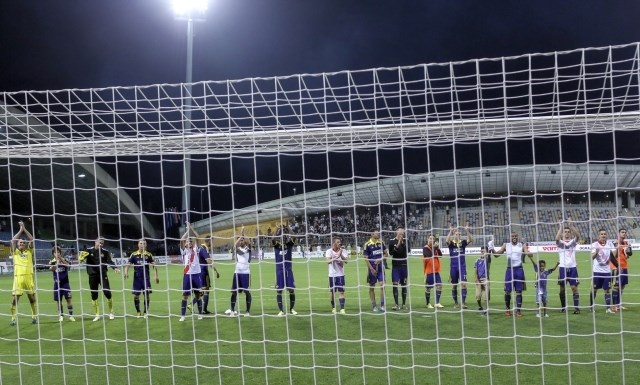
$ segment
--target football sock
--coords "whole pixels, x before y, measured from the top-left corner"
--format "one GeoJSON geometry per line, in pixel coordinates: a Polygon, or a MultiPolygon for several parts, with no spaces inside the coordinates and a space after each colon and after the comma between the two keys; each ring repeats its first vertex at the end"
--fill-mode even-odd
{"type": "Polygon", "coordinates": [[[462,304],[466,304],[467,290],[467,288],[466,287],[461,289],[461,298],[462,304]]]}
{"type": "Polygon", "coordinates": [[[506,292],[504,298],[506,309],[510,309],[511,307],[511,294],[506,294],[506,292]]]}
{"type": "Polygon", "coordinates": [[[17,305],[13,304],[11,306],[11,311],[12,319],[15,319],[16,315],[16,306],[17,305]]]}
{"type": "Polygon", "coordinates": [[[203,309],[204,311],[208,311],[209,296],[208,291],[206,295],[205,293],[202,299],[203,303],[203,309]]]}
{"type": "Polygon", "coordinates": [[[290,310],[294,308],[295,304],[296,297],[295,294],[296,293],[290,292],[289,297],[290,302],[290,306],[289,308],[290,310]]]}
{"type": "Polygon", "coordinates": [[[110,297],[107,301],[109,312],[112,313],[113,311],[113,301],[110,297]]]}
{"type": "Polygon", "coordinates": [[[134,305],[137,313],[138,312],[139,314],[140,310],[140,302],[139,298],[135,298],[134,301],[134,305]]]}
{"type": "Polygon", "coordinates": [[[278,291],[276,296],[277,304],[279,311],[283,311],[283,306],[282,291],[278,291]]]}
{"type": "Polygon", "coordinates": [[[397,286],[393,286],[393,290],[392,288],[393,293],[394,301],[397,306],[398,304],[399,295],[397,286]]]}
{"type": "Polygon", "coordinates": [[[440,290],[436,290],[436,303],[440,303],[440,299],[442,294],[442,291],[440,290]]]}
{"type": "Polygon", "coordinates": [[[402,305],[404,306],[406,303],[407,293],[407,289],[406,287],[402,287],[401,291],[402,295],[402,305]]]}
{"type": "Polygon", "coordinates": [[[73,316],[73,305],[67,305],[68,314],[71,316],[72,314],[73,316]]]}
{"type": "Polygon", "coordinates": [[[522,304],[523,298],[522,293],[516,293],[516,302],[515,307],[516,305],[516,311],[519,312],[521,311],[522,304]]]}
{"type": "Polygon", "coordinates": [[[339,302],[341,310],[342,309],[344,309],[345,305],[345,298],[339,298],[339,302]]]}
{"type": "Polygon", "coordinates": [[[181,302],[181,316],[185,316],[186,312],[187,304],[187,300],[183,299],[181,302]]]}
{"type": "Polygon", "coordinates": [[[455,305],[456,304],[458,303],[458,293],[457,286],[454,286],[452,289],[452,297],[455,305]]]}
{"type": "Polygon", "coordinates": [[[237,298],[237,291],[234,291],[231,296],[231,305],[230,310],[233,311],[235,310],[237,298]]]}
{"type": "Polygon", "coordinates": [[[425,292],[425,296],[426,304],[428,305],[430,302],[430,292],[425,292]]]}
{"type": "MultiPolygon", "coordinates": [[[[561,291],[559,294],[561,304],[561,308],[563,309],[566,308],[566,296],[564,291],[561,291]]],[[[574,297],[575,299],[575,294],[574,297]]]]}
{"type": "Polygon", "coordinates": [[[608,308],[611,304],[611,294],[609,293],[605,293],[605,303],[608,308]]]}
{"type": "Polygon", "coordinates": [[[252,301],[252,297],[250,292],[246,291],[248,292],[245,292],[246,304],[246,312],[250,312],[251,305],[252,301]]]}
{"type": "Polygon", "coordinates": [[[615,289],[612,292],[613,305],[616,306],[618,305],[620,301],[618,300],[620,299],[619,294],[619,290],[615,289]]]}
{"type": "Polygon", "coordinates": [[[99,314],[98,307],[98,301],[96,300],[92,300],[92,307],[94,311],[94,314],[98,315],[99,314]]]}
{"type": "Polygon", "coordinates": [[[573,293],[573,303],[575,308],[578,308],[579,306],[579,293],[575,293],[574,295],[573,293]]]}

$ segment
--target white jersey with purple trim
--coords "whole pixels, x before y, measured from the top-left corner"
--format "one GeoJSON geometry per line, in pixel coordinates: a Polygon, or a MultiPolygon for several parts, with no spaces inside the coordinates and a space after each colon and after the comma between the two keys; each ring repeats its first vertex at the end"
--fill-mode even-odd
{"type": "Polygon", "coordinates": [[[591,254],[596,256],[593,260],[593,272],[604,273],[611,273],[611,268],[609,264],[610,260],[611,253],[615,248],[615,246],[611,240],[607,240],[604,245],[597,241],[592,244],[591,250],[591,254]]]}
{"type": "Polygon", "coordinates": [[[576,258],[576,253],[577,239],[573,238],[569,240],[560,240],[556,241],[556,246],[558,247],[559,259],[559,267],[568,268],[573,268],[577,267],[576,258]]]}
{"type": "Polygon", "coordinates": [[[341,248],[338,252],[334,251],[332,247],[326,251],[325,255],[327,260],[331,260],[331,263],[328,263],[329,277],[335,277],[344,276],[344,262],[340,258],[341,255],[347,251],[341,248]]]}
{"type": "Polygon", "coordinates": [[[505,248],[507,260],[507,266],[513,268],[522,266],[523,252],[523,247],[522,243],[512,244],[513,243],[508,243],[505,248]]]}
{"type": "Polygon", "coordinates": [[[249,263],[251,256],[251,251],[250,247],[237,247],[235,251],[236,255],[235,254],[236,262],[235,273],[242,274],[250,274],[250,268],[249,263]]]}

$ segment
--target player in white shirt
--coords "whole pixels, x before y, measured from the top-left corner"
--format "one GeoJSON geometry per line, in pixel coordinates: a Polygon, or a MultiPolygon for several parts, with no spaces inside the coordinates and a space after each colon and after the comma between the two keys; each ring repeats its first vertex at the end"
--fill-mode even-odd
{"type": "Polygon", "coordinates": [[[505,283],[504,288],[505,294],[506,316],[510,317],[512,315],[511,308],[511,295],[512,291],[516,291],[515,309],[516,317],[522,317],[521,309],[523,300],[522,292],[526,290],[525,277],[523,265],[525,256],[529,254],[528,245],[518,241],[518,234],[515,232],[511,232],[511,243],[506,243],[499,249],[494,252],[496,258],[501,254],[506,254],[507,260],[507,266],[505,274],[505,283]]]}
{"type": "Polygon", "coordinates": [[[251,307],[252,299],[250,291],[250,271],[251,249],[250,242],[244,236],[244,225],[241,231],[241,235],[237,240],[235,244],[233,257],[236,262],[231,291],[230,309],[224,312],[230,316],[234,316],[238,313],[235,309],[236,305],[237,297],[239,293],[244,293],[246,302],[246,311],[245,316],[249,316],[251,307]]]}
{"type": "Polygon", "coordinates": [[[186,231],[180,241],[182,258],[184,266],[183,271],[183,293],[181,305],[181,313],[180,322],[184,322],[189,297],[193,292],[194,298],[194,302],[196,302],[198,310],[198,319],[202,319],[202,310],[201,291],[202,287],[201,276],[201,267],[199,262],[197,241],[198,233],[194,230],[188,221],[186,224],[186,231]],[[190,232],[194,233],[195,237],[189,237],[190,232]]]}
{"type": "Polygon", "coordinates": [[[576,251],[577,243],[580,238],[580,235],[576,227],[571,224],[568,227],[561,224],[556,235],[556,245],[558,249],[559,257],[559,273],[558,284],[560,288],[559,294],[561,303],[561,311],[566,312],[566,294],[565,289],[567,282],[571,288],[573,294],[574,314],[580,314],[578,285],[579,285],[576,257],[576,251]]]}
{"type": "Polygon", "coordinates": [[[332,248],[328,249],[325,254],[325,258],[328,265],[329,284],[330,292],[330,298],[333,314],[337,314],[335,303],[335,292],[340,292],[339,296],[340,314],[345,314],[345,295],[344,291],[345,283],[344,264],[347,264],[348,256],[346,250],[342,249],[341,238],[334,238],[332,248]]]}
{"type": "Polygon", "coordinates": [[[611,306],[611,295],[610,291],[611,277],[611,270],[610,263],[617,267],[617,260],[616,258],[617,250],[613,242],[607,239],[607,231],[601,228],[598,232],[598,240],[591,245],[591,249],[593,280],[592,289],[590,299],[590,305],[591,311],[594,311],[594,304],[596,295],[598,289],[602,288],[604,292],[606,309],[606,313],[613,313],[611,306]]]}

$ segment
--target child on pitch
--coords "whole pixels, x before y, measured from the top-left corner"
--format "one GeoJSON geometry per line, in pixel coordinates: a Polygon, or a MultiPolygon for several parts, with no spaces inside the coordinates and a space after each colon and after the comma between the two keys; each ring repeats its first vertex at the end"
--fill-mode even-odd
{"type": "Polygon", "coordinates": [[[538,313],[535,317],[550,317],[547,313],[547,278],[552,272],[558,268],[559,262],[550,270],[546,270],[546,260],[539,260],[537,265],[533,259],[533,255],[529,253],[529,257],[533,265],[534,269],[536,273],[536,303],[538,307],[538,313]]]}
{"type": "Polygon", "coordinates": [[[487,298],[488,289],[487,287],[488,283],[487,279],[488,275],[487,266],[487,248],[484,246],[481,247],[481,254],[474,263],[475,271],[475,280],[476,300],[479,306],[479,310],[482,316],[486,316],[488,313],[488,302],[487,298]]]}

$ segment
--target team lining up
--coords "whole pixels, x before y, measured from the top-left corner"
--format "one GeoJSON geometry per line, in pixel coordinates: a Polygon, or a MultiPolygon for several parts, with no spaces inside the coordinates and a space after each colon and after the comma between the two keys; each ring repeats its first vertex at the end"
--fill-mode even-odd
{"type": "MultiPolygon", "coordinates": [[[[536,274],[536,291],[537,317],[547,317],[547,283],[549,275],[558,269],[558,282],[560,289],[561,311],[566,312],[566,285],[571,288],[575,315],[580,313],[579,284],[576,257],[576,248],[580,235],[575,227],[561,225],[555,238],[560,257],[553,268],[548,269],[544,260],[535,261],[526,243],[521,243],[516,232],[511,233],[511,241],[497,248],[491,241],[481,247],[481,253],[474,264],[475,299],[483,316],[487,315],[490,296],[489,283],[491,260],[505,254],[507,265],[504,281],[505,315],[522,317],[522,292],[526,290],[524,267],[527,256],[531,260],[536,274]],[[512,292],[516,299],[512,307],[512,292]]],[[[372,312],[385,312],[385,272],[389,255],[392,263],[391,273],[394,301],[393,310],[406,310],[409,249],[403,228],[399,227],[387,246],[381,239],[379,231],[374,231],[363,247],[363,253],[367,266],[367,280],[372,312]],[[376,298],[376,285],[380,291],[379,306],[376,298]]],[[[606,230],[600,228],[597,239],[591,246],[592,272],[592,286],[589,309],[593,311],[596,294],[600,288],[604,291],[606,313],[614,313],[623,309],[622,294],[628,282],[627,260],[632,254],[625,228],[620,228],[614,241],[608,239],[606,230]]],[[[187,310],[191,309],[201,320],[204,314],[211,314],[208,308],[211,279],[209,266],[218,279],[219,274],[209,254],[211,236],[205,237],[201,245],[196,244],[199,235],[188,222],[180,242],[183,270],[183,277],[180,322],[185,320],[187,310]]],[[[20,221],[20,228],[12,240],[12,254],[14,262],[14,278],[11,308],[11,325],[16,325],[17,305],[21,296],[26,293],[30,301],[33,324],[37,324],[34,271],[33,237],[20,221]]],[[[112,295],[107,271],[109,267],[120,273],[110,252],[104,248],[104,240],[98,237],[93,247],[79,253],[79,261],[86,264],[94,316],[93,321],[100,321],[98,301],[100,286],[107,303],[110,319],[114,319],[112,295]]],[[[292,253],[295,242],[283,226],[272,241],[275,253],[276,279],[276,299],[280,316],[295,314],[295,284],[292,262],[292,253]],[[289,307],[285,308],[283,301],[283,290],[289,292],[289,307]]],[[[451,260],[449,281],[455,308],[467,309],[467,284],[466,247],[474,241],[468,228],[451,226],[445,242],[451,260]],[[458,301],[458,286],[460,286],[461,302],[458,301]],[[461,229],[465,231],[465,240],[461,236],[461,229]]],[[[132,293],[137,316],[146,317],[150,302],[152,268],[155,283],[159,283],[158,271],[151,253],[146,250],[146,240],[142,239],[138,241],[138,249],[131,254],[124,268],[124,278],[128,279],[130,266],[134,268],[132,293]],[[140,298],[141,294],[144,301],[141,307],[140,298]]],[[[230,307],[224,313],[231,317],[238,316],[237,301],[238,294],[245,294],[245,317],[250,315],[252,299],[250,288],[251,245],[243,227],[233,249],[235,268],[232,281],[230,307]]],[[[350,258],[339,237],[333,237],[331,247],[325,252],[325,260],[328,266],[328,283],[332,313],[345,314],[345,266],[350,258]],[[336,292],[338,296],[338,308],[336,304],[336,292]]],[[[425,298],[427,309],[441,308],[442,283],[440,259],[443,254],[434,236],[429,235],[423,249],[423,272],[425,276],[425,298]],[[435,305],[431,301],[431,292],[435,287],[435,305]]],[[[54,280],[53,296],[60,311],[59,320],[64,321],[64,297],[70,321],[75,322],[69,278],[70,262],[63,256],[60,247],[54,245],[50,265],[54,280]]]]}

